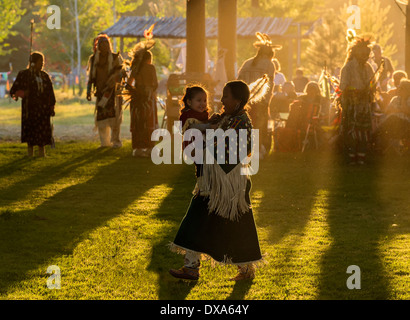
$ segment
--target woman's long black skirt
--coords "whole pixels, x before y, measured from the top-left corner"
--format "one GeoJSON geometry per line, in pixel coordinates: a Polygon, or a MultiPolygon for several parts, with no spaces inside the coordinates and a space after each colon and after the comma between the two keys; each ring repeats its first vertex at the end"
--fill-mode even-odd
{"type": "MultiPolygon", "coordinates": [[[[208,212],[208,206],[209,198],[199,195],[195,195],[192,199],[190,205],[177,233],[173,244],[183,250],[192,250],[209,256],[218,262],[232,264],[239,264],[256,263],[262,259],[256,228],[251,207],[246,213],[241,215],[238,221],[232,221],[217,215],[213,212],[208,212]]],[[[248,180],[246,194],[247,203],[250,204],[250,199],[249,194],[251,186],[250,180],[248,180]]]]}

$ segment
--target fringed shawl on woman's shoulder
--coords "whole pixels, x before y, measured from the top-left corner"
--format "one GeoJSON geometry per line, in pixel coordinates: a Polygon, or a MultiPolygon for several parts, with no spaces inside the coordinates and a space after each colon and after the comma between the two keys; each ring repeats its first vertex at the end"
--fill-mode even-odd
{"type": "Polygon", "coordinates": [[[198,179],[194,192],[202,196],[209,197],[209,204],[208,206],[209,212],[213,212],[218,215],[236,222],[243,213],[247,212],[250,208],[249,204],[246,201],[246,187],[249,176],[245,174],[248,164],[242,164],[239,157],[243,152],[242,148],[246,148],[246,155],[249,155],[251,150],[251,141],[252,125],[245,111],[239,115],[233,117],[225,115],[220,122],[220,128],[224,130],[233,129],[236,131],[237,135],[235,151],[236,154],[237,164],[228,164],[229,154],[229,144],[235,141],[229,141],[229,137],[225,138],[225,164],[218,164],[216,160],[214,164],[204,163],[202,175],[198,179]],[[243,129],[247,130],[247,138],[244,145],[239,145],[239,129],[243,129]]]}

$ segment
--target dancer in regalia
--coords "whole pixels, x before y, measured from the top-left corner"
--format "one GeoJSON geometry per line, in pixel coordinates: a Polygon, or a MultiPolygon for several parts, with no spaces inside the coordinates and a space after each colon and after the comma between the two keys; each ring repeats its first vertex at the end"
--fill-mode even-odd
{"type": "Polygon", "coordinates": [[[91,101],[93,89],[95,91],[96,101],[96,107],[95,122],[100,137],[101,147],[107,147],[111,146],[115,148],[121,147],[122,143],[120,139],[120,128],[122,121],[122,98],[117,94],[117,90],[122,77],[124,76],[123,68],[123,62],[121,54],[112,52],[110,39],[107,35],[101,34],[94,41],[94,53],[90,56],[88,66],[89,79],[87,87],[87,100],[91,101]]]}
{"type": "Polygon", "coordinates": [[[368,61],[371,50],[371,37],[361,36],[357,36],[353,30],[349,30],[347,38],[349,44],[347,58],[345,63],[341,71],[340,90],[342,91],[341,99],[342,111],[342,119],[341,126],[344,142],[349,158],[350,164],[364,164],[365,162],[368,144],[370,143],[372,127],[372,105],[374,98],[374,93],[376,88],[374,78],[374,70],[368,61]]]}
{"type": "Polygon", "coordinates": [[[34,146],[38,146],[39,154],[40,157],[45,157],[45,145],[53,145],[52,126],[50,120],[55,114],[54,108],[56,102],[52,83],[49,75],[43,70],[44,62],[44,55],[39,52],[33,52],[30,56],[30,63],[27,69],[19,72],[10,91],[10,96],[17,101],[18,98],[22,98],[21,136],[21,142],[28,144],[28,156],[31,157],[34,155],[34,146]]]}
{"type": "Polygon", "coordinates": [[[154,24],[149,29],[144,31],[145,40],[136,44],[130,53],[131,61],[126,61],[130,66],[131,71],[127,82],[126,91],[122,92],[126,100],[130,100],[130,112],[133,156],[142,157],[149,157],[153,146],[151,139],[152,132],[158,127],[158,121],[156,99],[156,91],[158,87],[158,83],[155,66],[153,64],[153,56],[150,50],[155,44],[152,32],[154,24]]]}
{"type": "Polygon", "coordinates": [[[249,85],[262,77],[266,74],[268,76],[270,91],[264,98],[251,106],[249,112],[254,128],[260,130],[261,148],[261,158],[268,152],[271,146],[271,138],[268,134],[268,120],[271,117],[269,107],[274,88],[275,70],[275,66],[273,60],[276,50],[279,50],[283,47],[279,45],[274,45],[268,36],[257,31],[256,35],[258,39],[253,45],[258,49],[257,54],[244,62],[239,70],[237,79],[242,80],[249,85]]]}

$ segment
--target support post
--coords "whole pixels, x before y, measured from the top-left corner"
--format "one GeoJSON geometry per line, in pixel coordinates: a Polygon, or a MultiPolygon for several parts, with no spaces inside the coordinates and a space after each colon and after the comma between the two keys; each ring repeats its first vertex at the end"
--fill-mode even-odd
{"type": "Polygon", "coordinates": [[[410,0],[406,7],[406,21],[405,40],[405,70],[409,76],[410,74],[410,0]]]}
{"type": "Polygon", "coordinates": [[[236,46],[237,36],[236,32],[237,26],[237,0],[218,0],[218,49],[226,49],[227,51],[225,57],[225,67],[228,80],[234,80],[236,77],[236,46]]]}
{"type": "Polygon", "coordinates": [[[186,23],[186,50],[187,54],[186,61],[186,72],[192,72],[205,73],[205,49],[206,45],[205,34],[205,0],[187,0],[186,23]]]}

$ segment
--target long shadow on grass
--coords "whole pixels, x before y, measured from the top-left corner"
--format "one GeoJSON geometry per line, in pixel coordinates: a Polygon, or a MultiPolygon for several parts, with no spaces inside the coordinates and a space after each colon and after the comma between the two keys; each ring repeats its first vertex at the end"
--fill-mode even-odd
{"type": "MultiPolygon", "coordinates": [[[[329,163],[329,157],[327,153],[312,152],[302,153],[274,153],[262,163],[260,171],[256,176],[252,177],[253,183],[251,198],[255,207],[256,217],[255,222],[260,232],[264,233],[264,237],[260,237],[262,254],[268,254],[264,257],[270,264],[261,268],[261,273],[266,272],[271,273],[273,267],[279,271],[269,276],[270,281],[281,287],[287,287],[290,279],[289,274],[293,274],[294,263],[297,252],[296,248],[311,217],[313,207],[317,198],[318,191],[325,188],[329,163]],[[271,246],[275,246],[276,251],[272,252],[271,246]],[[270,253],[279,258],[269,257],[270,253]]],[[[270,292],[269,296],[275,296],[275,292],[270,292]]]]}
{"type": "Polygon", "coordinates": [[[389,290],[388,276],[384,270],[378,248],[379,242],[386,234],[388,227],[391,223],[391,213],[385,203],[378,187],[380,176],[380,167],[374,162],[368,165],[360,167],[350,167],[340,163],[334,165],[333,177],[329,192],[328,215],[328,222],[330,235],[332,242],[330,249],[323,255],[321,263],[321,271],[318,285],[319,291],[318,299],[387,299],[389,290]],[[357,265],[361,272],[361,289],[348,290],[347,279],[353,274],[347,274],[347,268],[351,265],[357,265]]]}
{"type": "Polygon", "coordinates": [[[327,158],[320,154],[303,154],[286,153],[284,154],[274,154],[263,162],[259,171],[256,175],[252,177],[252,189],[251,198],[254,204],[258,201],[257,209],[256,225],[268,231],[268,238],[269,244],[273,244],[278,243],[289,234],[294,233],[298,233],[303,230],[309,220],[312,207],[319,189],[324,187],[326,173],[322,171],[326,168],[327,158]],[[257,193],[262,193],[260,199],[258,199],[257,193]]]}
{"type": "Polygon", "coordinates": [[[253,279],[248,279],[250,280],[243,280],[236,282],[230,295],[226,300],[243,300],[253,284],[253,279]]]}
{"type": "MultiPolygon", "coordinates": [[[[27,272],[64,255],[71,255],[77,244],[96,228],[100,226],[105,222],[121,214],[124,210],[147,190],[167,179],[172,179],[173,172],[155,165],[148,159],[136,159],[128,156],[102,167],[94,176],[86,182],[69,187],[54,195],[33,210],[21,211],[15,214],[4,217],[0,216],[0,255],[2,263],[0,265],[0,293],[4,294],[12,287],[27,277],[27,272]]],[[[101,161],[110,156],[111,152],[99,154],[101,161]]],[[[80,158],[89,160],[96,159],[88,154],[80,158]]],[[[53,180],[45,177],[46,173],[42,172],[46,181],[53,180]]],[[[64,168],[67,163],[56,167],[64,168]]],[[[25,185],[21,183],[20,188],[24,189],[25,185]]],[[[79,160],[77,166],[83,165],[79,160]]]]}
{"type": "MultiPolygon", "coordinates": [[[[2,206],[6,206],[11,203],[18,201],[25,197],[32,191],[54,182],[61,178],[66,177],[72,172],[78,168],[86,165],[102,158],[106,153],[110,154],[111,149],[105,148],[100,148],[88,151],[75,158],[70,158],[66,161],[56,164],[52,164],[49,166],[45,166],[34,174],[30,175],[26,178],[1,190],[0,191],[0,196],[2,206]]],[[[0,178],[6,177],[15,172],[23,170],[26,166],[35,165],[39,161],[43,161],[44,159],[33,158],[33,159],[24,158],[16,160],[16,163],[9,163],[6,168],[2,169],[0,172],[0,178]]],[[[46,159],[51,161],[53,159],[46,159]]]]}
{"type": "Polygon", "coordinates": [[[156,218],[172,222],[172,226],[168,229],[164,230],[164,236],[160,242],[153,244],[151,259],[148,269],[157,273],[159,277],[158,284],[158,296],[160,300],[182,300],[186,298],[189,293],[195,286],[198,283],[194,281],[188,281],[178,280],[172,277],[169,273],[169,269],[174,268],[180,268],[183,264],[183,256],[175,253],[171,252],[168,246],[174,239],[181,221],[185,214],[188,207],[195,180],[192,170],[192,166],[183,169],[178,176],[173,179],[172,184],[168,187],[172,187],[172,191],[162,203],[156,214],[156,218]]]}
{"type": "Polygon", "coordinates": [[[9,162],[1,165],[0,170],[0,179],[4,179],[7,177],[12,176],[15,172],[20,171],[25,167],[29,165],[33,160],[26,156],[21,156],[18,158],[14,158],[9,162]]]}

